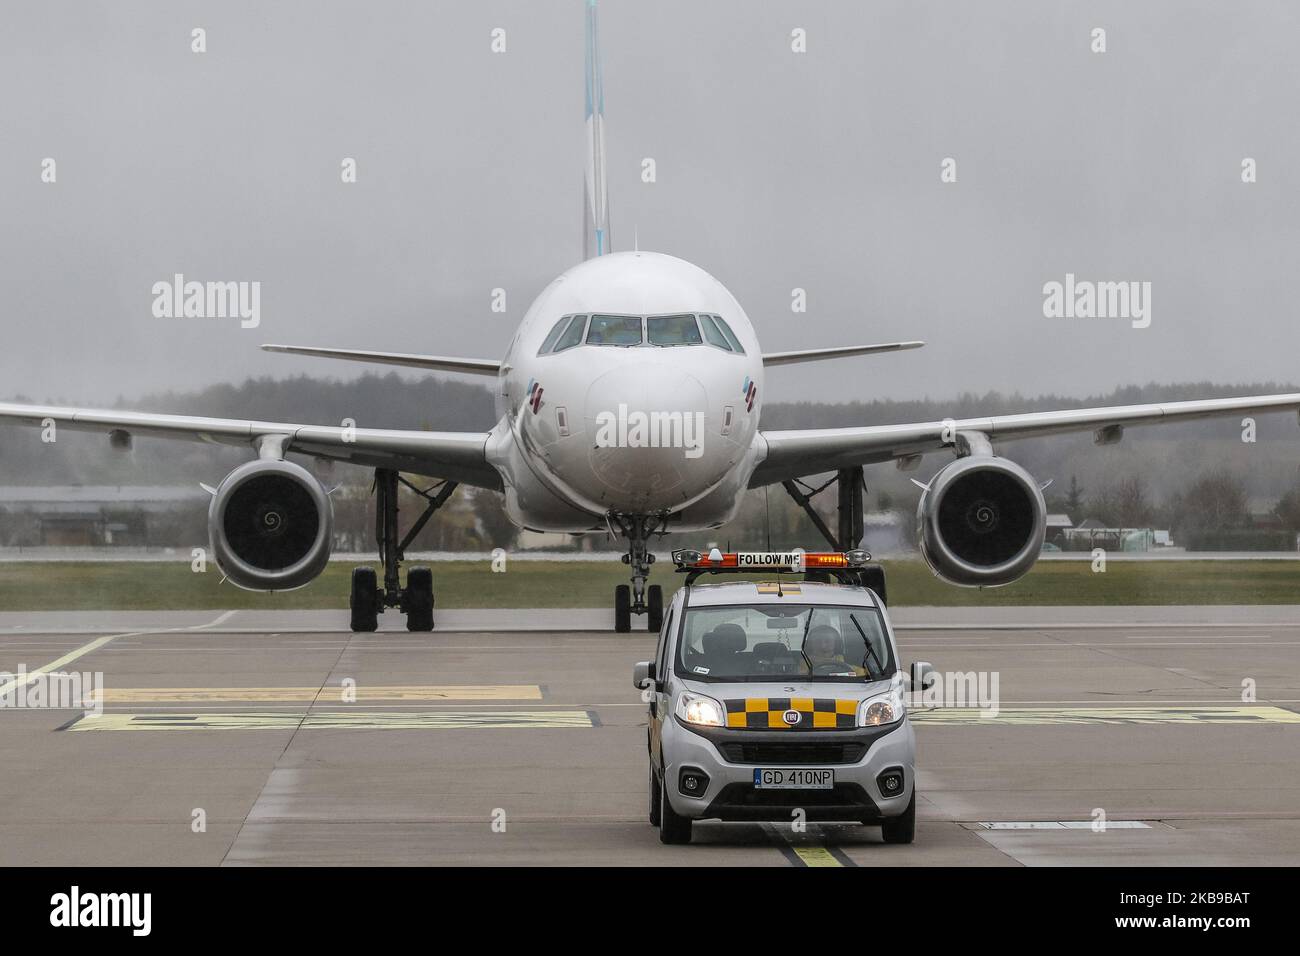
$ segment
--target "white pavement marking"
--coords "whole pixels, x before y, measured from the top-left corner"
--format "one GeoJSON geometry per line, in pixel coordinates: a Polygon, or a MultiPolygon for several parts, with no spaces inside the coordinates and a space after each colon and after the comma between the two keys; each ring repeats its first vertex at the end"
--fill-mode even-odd
{"type": "Polygon", "coordinates": [[[34,670],[27,671],[22,679],[15,677],[0,686],[0,697],[6,696],[21,684],[26,685],[41,676],[51,672],[103,646],[117,638],[133,636],[141,632],[127,632],[129,633],[107,635],[96,639],[86,644],[48,664],[34,670]]]}
{"type": "Polygon", "coordinates": [[[231,618],[239,612],[236,610],[230,610],[225,612],[212,621],[204,624],[192,625],[188,630],[199,630],[218,626],[231,618]]]}
{"type": "MultiPolygon", "coordinates": [[[[26,685],[39,677],[52,672],[106,645],[115,639],[138,636],[149,633],[169,633],[186,628],[171,628],[158,631],[132,631],[102,636],[41,667],[26,672],[22,679],[15,677],[0,686],[0,697],[6,696],[21,684],[26,685]]],[[[236,612],[230,611],[206,625],[198,626],[213,626],[236,612]]]]}
{"type": "MultiPolygon", "coordinates": [[[[964,828],[992,830],[1094,829],[1094,821],[1028,821],[1006,822],[977,822],[969,824],[961,824],[964,828]]],[[[1152,829],[1150,825],[1144,821],[1128,820],[1108,821],[1097,826],[1097,833],[1112,829],[1152,829]]]]}
{"type": "MultiPolygon", "coordinates": [[[[900,642],[904,647],[925,647],[936,650],[979,650],[998,649],[1053,648],[1126,647],[1130,649],[1168,647],[1223,647],[1222,642],[1212,641],[1159,641],[1142,644],[1134,643],[1059,641],[1041,643],[992,644],[988,643],[952,644],[926,643],[905,640],[900,642]]],[[[1300,646],[1300,641],[1240,641],[1233,640],[1231,648],[1272,646],[1291,647],[1300,646]]]]}
{"type": "Polygon", "coordinates": [[[1171,629],[1241,628],[1245,629],[1278,628],[1294,628],[1300,626],[1300,621],[1283,621],[1266,623],[1254,622],[1185,622],[1061,622],[1057,621],[1033,622],[1005,622],[983,623],[972,621],[968,623],[901,623],[891,622],[895,631],[947,631],[1062,630],[1171,629]]]}

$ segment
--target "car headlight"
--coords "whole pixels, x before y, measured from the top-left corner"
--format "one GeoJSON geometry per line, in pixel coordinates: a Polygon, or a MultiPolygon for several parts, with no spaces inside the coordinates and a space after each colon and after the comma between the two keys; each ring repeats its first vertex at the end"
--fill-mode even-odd
{"type": "Polygon", "coordinates": [[[675,709],[676,716],[687,723],[702,726],[725,727],[725,710],[718,701],[706,696],[684,691],[678,698],[675,709]]]}
{"type": "Polygon", "coordinates": [[[902,719],[906,711],[901,683],[895,682],[888,691],[864,700],[860,709],[858,723],[861,727],[880,726],[896,722],[902,719]]]}

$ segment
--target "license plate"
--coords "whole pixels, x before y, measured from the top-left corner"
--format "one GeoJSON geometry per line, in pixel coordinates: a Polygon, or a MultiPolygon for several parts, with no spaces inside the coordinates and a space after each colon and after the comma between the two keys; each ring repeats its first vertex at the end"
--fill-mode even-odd
{"type": "Polygon", "coordinates": [[[834,771],[830,769],[754,769],[754,787],[760,789],[832,789],[834,785],[834,771]]]}

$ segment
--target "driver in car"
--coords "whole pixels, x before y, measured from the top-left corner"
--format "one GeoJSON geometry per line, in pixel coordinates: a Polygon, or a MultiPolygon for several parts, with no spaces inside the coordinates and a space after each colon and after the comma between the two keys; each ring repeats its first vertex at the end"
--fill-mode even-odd
{"type": "Polygon", "coordinates": [[[829,625],[817,625],[810,630],[804,644],[804,652],[809,662],[811,672],[825,675],[840,673],[846,675],[862,676],[866,673],[865,668],[849,664],[844,658],[844,642],[837,629],[829,625]]]}

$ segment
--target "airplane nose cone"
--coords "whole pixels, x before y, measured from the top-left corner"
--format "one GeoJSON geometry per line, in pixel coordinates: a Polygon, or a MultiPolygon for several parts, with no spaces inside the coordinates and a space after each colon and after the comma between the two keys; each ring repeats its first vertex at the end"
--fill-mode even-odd
{"type": "Polygon", "coordinates": [[[701,490],[712,480],[710,447],[707,393],[700,380],[673,368],[663,362],[624,365],[597,378],[588,389],[585,410],[587,435],[591,437],[590,467],[602,486],[605,506],[619,510],[640,511],[671,507],[701,490]]]}

